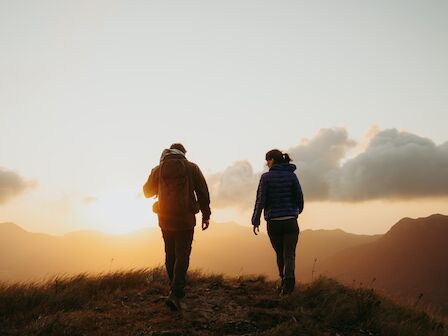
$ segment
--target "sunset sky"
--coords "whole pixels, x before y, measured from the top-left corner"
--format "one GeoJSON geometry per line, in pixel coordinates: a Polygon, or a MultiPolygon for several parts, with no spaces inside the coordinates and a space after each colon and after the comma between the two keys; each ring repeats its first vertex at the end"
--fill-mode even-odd
{"type": "Polygon", "coordinates": [[[340,228],[355,233],[383,233],[402,217],[420,217],[435,213],[448,214],[448,1],[240,1],[107,1],[103,0],[49,1],[0,0],[0,222],[13,222],[31,231],[58,234],[85,229],[119,233],[158,225],[149,201],[143,198],[141,189],[152,167],[157,164],[162,150],[174,142],[182,142],[187,150],[187,157],[200,166],[209,184],[212,202],[212,220],[216,222],[234,221],[249,226],[259,176],[265,169],[264,153],[273,148],[289,151],[298,168],[297,173],[304,189],[305,209],[298,222],[302,229],[340,228]]]}

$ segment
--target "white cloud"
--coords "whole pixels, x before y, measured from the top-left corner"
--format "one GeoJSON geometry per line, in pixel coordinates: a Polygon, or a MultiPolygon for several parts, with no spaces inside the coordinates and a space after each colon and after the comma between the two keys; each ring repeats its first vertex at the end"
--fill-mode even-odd
{"type": "Polygon", "coordinates": [[[321,129],[316,136],[309,140],[287,150],[294,162],[298,167],[296,172],[298,176],[307,199],[312,200],[321,199],[330,193],[331,187],[330,179],[339,170],[341,161],[346,157],[348,150],[356,145],[355,141],[349,139],[347,131],[342,128],[335,128],[331,129],[321,129]]]}
{"type": "Polygon", "coordinates": [[[224,207],[231,206],[245,208],[249,204],[255,200],[254,194],[257,187],[259,178],[262,173],[254,173],[253,169],[249,162],[245,161],[237,161],[220,173],[215,174],[207,177],[207,181],[211,190],[213,206],[224,207]]]}
{"type": "MultiPolygon", "coordinates": [[[[438,146],[429,139],[406,132],[401,132],[395,129],[382,130],[374,129],[370,131],[368,136],[369,142],[358,144],[349,138],[347,131],[343,128],[321,129],[316,136],[309,140],[302,140],[300,144],[287,150],[297,167],[296,171],[302,186],[306,201],[341,201],[354,202],[378,199],[412,199],[426,197],[448,196],[448,142],[438,146]],[[359,151],[356,156],[349,158],[352,149],[359,151]]],[[[218,207],[234,207],[245,208],[252,207],[261,172],[254,172],[252,166],[247,161],[239,161],[221,172],[208,177],[211,191],[213,204],[218,207]]]]}
{"type": "Polygon", "coordinates": [[[5,203],[14,197],[22,193],[26,190],[36,185],[36,182],[30,182],[26,181],[19,175],[15,172],[8,170],[4,168],[0,167],[0,205],[5,203]]]}
{"type": "Polygon", "coordinates": [[[360,201],[374,199],[394,198],[403,199],[437,196],[448,196],[448,143],[437,146],[429,139],[405,132],[399,132],[395,128],[378,132],[365,151],[347,162],[333,176],[331,183],[332,188],[329,197],[332,199],[348,201],[360,201]]]}

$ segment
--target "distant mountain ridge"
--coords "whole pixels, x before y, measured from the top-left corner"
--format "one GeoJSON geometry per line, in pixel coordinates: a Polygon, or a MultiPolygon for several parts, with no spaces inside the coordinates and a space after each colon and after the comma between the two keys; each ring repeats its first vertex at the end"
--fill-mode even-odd
{"type": "Polygon", "coordinates": [[[378,240],[338,252],[319,266],[321,273],[349,284],[354,282],[368,284],[373,287],[398,298],[407,300],[409,303],[419,301],[429,306],[433,305],[434,310],[440,310],[443,314],[448,315],[448,248],[447,244],[448,230],[448,216],[436,214],[428,217],[415,219],[403,218],[378,240]]]}
{"type": "Polygon", "coordinates": [[[299,276],[302,281],[311,282],[313,265],[317,266],[330,257],[339,252],[352,247],[369,243],[375,241],[383,235],[360,235],[349,233],[339,229],[333,230],[305,230],[300,233],[299,243],[297,253],[299,276]]]}
{"type": "MultiPolygon", "coordinates": [[[[70,275],[82,272],[105,272],[114,269],[125,269],[157,266],[164,263],[163,241],[159,228],[144,229],[137,232],[120,236],[110,235],[94,231],[76,231],[60,236],[54,236],[38,233],[31,233],[12,223],[0,223],[0,281],[32,281],[50,277],[55,274],[61,273],[70,275]]],[[[196,231],[192,255],[191,266],[208,271],[225,273],[230,275],[253,274],[265,274],[271,278],[277,279],[274,253],[267,236],[263,233],[256,237],[252,234],[251,227],[245,227],[232,223],[211,224],[211,228],[204,232],[196,231]]],[[[316,258],[321,261],[344,249],[376,240],[380,236],[365,236],[347,233],[341,230],[303,230],[300,235],[297,257],[298,280],[305,281],[311,280],[310,268],[316,258]]]]}
{"type": "MultiPolygon", "coordinates": [[[[448,316],[448,270],[446,240],[448,236],[448,216],[437,214],[424,218],[402,218],[386,234],[373,236],[352,234],[339,230],[303,230],[300,235],[296,261],[298,281],[307,282],[320,275],[330,276],[350,285],[361,286],[370,286],[409,303],[417,300],[448,316]],[[418,299],[422,292],[423,298],[418,299]]],[[[9,282],[42,280],[59,274],[71,275],[84,272],[95,273],[134,268],[162,266],[164,262],[163,242],[159,228],[141,230],[137,233],[115,236],[94,232],[74,232],[60,237],[28,232],[13,223],[0,223],[0,280],[9,282]]],[[[251,227],[245,227],[232,223],[212,224],[208,231],[196,231],[191,261],[191,268],[198,268],[207,272],[222,273],[234,276],[246,274],[265,274],[272,279],[277,278],[274,253],[265,234],[255,237],[251,231],[251,227]]]]}

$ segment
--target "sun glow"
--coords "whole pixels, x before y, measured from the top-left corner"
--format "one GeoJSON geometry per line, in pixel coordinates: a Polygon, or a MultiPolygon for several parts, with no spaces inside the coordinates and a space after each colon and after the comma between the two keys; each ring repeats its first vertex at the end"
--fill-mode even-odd
{"type": "Polygon", "coordinates": [[[96,197],[90,197],[85,199],[85,208],[84,213],[85,221],[92,229],[108,233],[119,234],[131,232],[142,228],[157,226],[157,217],[152,211],[152,204],[156,201],[153,199],[145,199],[142,194],[132,190],[118,190],[99,195],[96,197]]]}

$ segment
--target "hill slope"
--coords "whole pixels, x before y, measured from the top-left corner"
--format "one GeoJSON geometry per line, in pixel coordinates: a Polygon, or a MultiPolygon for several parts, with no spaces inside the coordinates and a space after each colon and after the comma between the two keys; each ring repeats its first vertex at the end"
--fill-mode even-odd
{"type": "Polygon", "coordinates": [[[397,298],[404,299],[410,302],[415,302],[422,293],[421,302],[431,306],[433,310],[448,316],[448,250],[446,245],[448,234],[448,216],[438,215],[433,215],[428,217],[415,219],[405,218],[401,220],[396,224],[381,238],[371,243],[357,246],[340,252],[320,265],[320,273],[336,278],[341,281],[351,284],[354,280],[368,284],[397,298]]]}
{"type": "MultiPolygon", "coordinates": [[[[300,234],[296,261],[298,282],[311,281],[313,262],[317,259],[314,275],[326,275],[350,285],[363,283],[406,303],[415,303],[418,299],[428,310],[441,315],[448,316],[448,253],[445,242],[448,232],[448,216],[434,215],[426,218],[414,219],[405,218],[400,221],[385,235],[368,236],[356,235],[337,230],[305,230],[300,234]]],[[[122,236],[113,236],[92,232],[77,232],[58,237],[27,232],[12,223],[2,223],[0,227],[0,280],[9,282],[39,280],[59,274],[71,275],[84,272],[95,273],[159,266],[164,263],[163,241],[159,229],[148,229],[122,236]]],[[[191,267],[209,272],[221,273],[231,276],[254,274],[263,274],[272,280],[277,278],[274,254],[266,234],[252,235],[251,228],[228,223],[224,224],[212,224],[208,231],[196,231],[191,260],[191,267]]]]}
{"type": "Polygon", "coordinates": [[[348,233],[338,229],[334,230],[305,230],[300,234],[299,243],[297,250],[297,259],[296,266],[298,270],[298,274],[301,281],[307,282],[312,280],[312,271],[315,259],[318,266],[337,253],[353,247],[367,244],[377,240],[383,235],[360,235],[348,233]]]}
{"type": "Polygon", "coordinates": [[[16,285],[9,287],[0,287],[0,334],[5,336],[20,335],[121,335],[145,336],[208,335],[371,335],[447,335],[446,326],[422,313],[398,306],[367,289],[349,289],[330,279],[321,278],[309,285],[299,287],[293,295],[282,299],[277,296],[274,283],[266,281],[262,277],[226,278],[219,276],[204,276],[197,273],[191,274],[187,293],[183,303],[184,310],[182,314],[171,312],[164,304],[162,295],[167,293],[165,272],[160,269],[110,274],[93,278],[80,275],[69,279],[57,279],[42,285],[16,285]]]}

